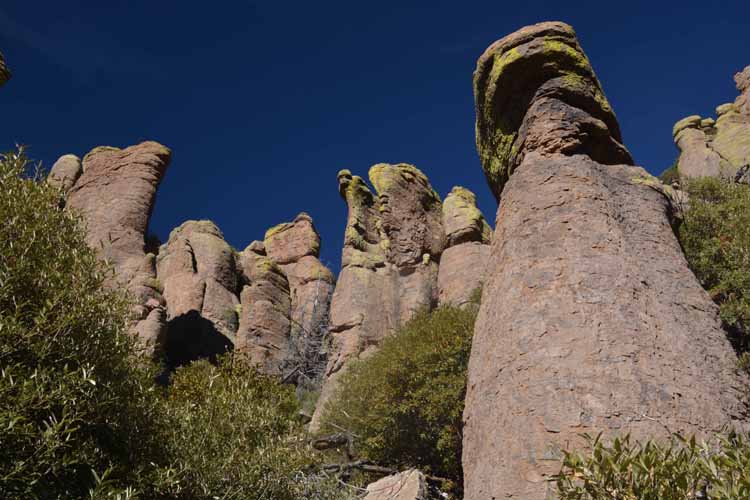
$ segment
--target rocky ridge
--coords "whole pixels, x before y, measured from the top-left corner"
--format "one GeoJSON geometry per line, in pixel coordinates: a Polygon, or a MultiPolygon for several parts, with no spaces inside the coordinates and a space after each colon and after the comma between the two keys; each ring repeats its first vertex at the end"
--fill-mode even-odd
{"type": "Polygon", "coordinates": [[[736,371],[736,356],[718,320],[716,308],[689,269],[669,223],[670,204],[655,179],[631,162],[609,103],[570,25],[553,22],[526,27],[492,44],[479,59],[474,76],[478,148],[487,179],[500,201],[484,293],[472,345],[464,419],[463,464],[466,500],[513,497],[539,500],[555,493],[550,477],[558,471],[562,450],[584,445],[580,433],[631,433],[635,439],[664,436],[670,431],[706,436],[726,425],[739,425],[749,411],[740,394],[747,381],[736,371]]]}
{"type": "Polygon", "coordinates": [[[739,95],[733,103],[722,104],[716,108],[716,118],[702,118],[697,115],[690,116],[679,121],[674,125],[673,132],[674,141],[680,152],[677,167],[680,176],[687,179],[707,176],[733,178],[741,168],[750,165],[750,65],[734,76],[739,95]]]}

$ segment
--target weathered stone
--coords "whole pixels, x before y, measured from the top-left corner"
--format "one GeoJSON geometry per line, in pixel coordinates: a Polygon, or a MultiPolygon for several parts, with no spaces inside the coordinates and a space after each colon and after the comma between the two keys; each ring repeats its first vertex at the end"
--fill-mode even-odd
{"type": "Polygon", "coordinates": [[[290,354],[287,363],[300,371],[309,379],[317,378],[323,371],[326,363],[326,350],[329,322],[329,309],[335,283],[335,278],[329,269],[319,261],[320,237],[310,216],[302,212],[290,223],[279,224],[267,232],[264,246],[269,257],[277,263],[288,279],[291,298],[291,329],[290,354]]]}
{"type": "Polygon", "coordinates": [[[6,65],[4,57],[2,53],[0,53],[0,87],[4,84],[11,78],[11,74],[6,65]]]}
{"type": "Polygon", "coordinates": [[[676,138],[679,133],[683,130],[690,128],[700,128],[702,118],[698,115],[693,115],[678,121],[673,127],[673,137],[676,138]]]}
{"type": "Polygon", "coordinates": [[[77,156],[71,154],[67,154],[60,157],[54,164],[47,177],[47,183],[60,190],[61,192],[66,193],[70,190],[83,172],[81,161],[77,156]]]}
{"type": "Polygon", "coordinates": [[[378,346],[383,338],[420,309],[433,307],[437,302],[437,286],[438,262],[444,246],[445,236],[443,231],[441,202],[425,175],[413,166],[405,164],[391,165],[377,164],[370,169],[370,178],[377,191],[377,197],[373,195],[363,179],[344,169],[338,175],[339,191],[349,207],[342,256],[342,268],[331,303],[331,323],[332,344],[326,370],[326,377],[310,429],[317,429],[322,411],[346,365],[352,360],[366,355],[378,346]]]}
{"type": "Polygon", "coordinates": [[[411,469],[406,471],[388,476],[369,484],[366,489],[367,493],[363,500],[428,500],[428,489],[425,477],[423,473],[415,469],[411,469]]]}
{"type": "Polygon", "coordinates": [[[289,283],[286,276],[278,265],[262,251],[262,246],[254,242],[240,254],[238,260],[243,273],[244,284],[240,296],[239,323],[235,346],[238,351],[247,353],[262,373],[280,375],[285,361],[289,354],[291,305],[289,283]]]}
{"type": "Polygon", "coordinates": [[[166,171],[171,154],[169,149],[155,142],[145,142],[123,149],[108,147],[97,147],[84,157],[82,174],[68,193],[67,208],[78,211],[83,216],[87,230],[87,241],[90,246],[99,250],[101,255],[115,267],[118,282],[127,284],[141,264],[144,254],[144,240],[155,199],[157,189],[166,171]]]}
{"type": "Polygon", "coordinates": [[[498,200],[505,183],[517,165],[522,163],[524,151],[533,150],[571,154],[587,154],[603,164],[632,163],[630,155],[621,143],[619,125],[588,60],[579,45],[573,29],[563,23],[541,23],[520,30],[492,44],[479,59],[474,76],[474,90],[477,119],[477,146],[484,171],[491,189],[498,200]],[[544,62],[543,71],[537,71],[539,60],[544,62]]]}
{"type": "Polygon", "coordinates": [[[213,349],[233,344],[238,326],[237,310],[238,273],[233,249],[226,243],[220,230],[210,221],[188,221],[172,231],[166,244],[161,246],[157,260],[157,274],[163,287],[169,323],[167,354],[173,364],[181,364],[190,359],[182,359],[182,355],[175,355],[175,345],[191,356],[206,357],[218,354],[217,352],[200,352],[201,346],[213,349]],[[193,311],[192,318],[201,318],[201,328],[188,325],[187,320],[179,319],[193,311]]]}
{"type": "Polygon", "coordinates": [[[468,302],[474,290],[481,287],[485,277],[485,267],[489,252],[489,246],[492,230],[477,207],[475,195],[465,188],[454,187],[443,203],[442,214],[448,247],[443,251],[440,262],[438,276],[439,300],[440,304],[462,305],[468,302]]]}
{"type": "MultiPolygon", "coordinates": [[[[513,498],[538,499],[554,497],[554,483],[548,480],[559,471],[562,450],[584,446],[580,433],[612,435],[630,433],[635,439],[667,437],[668,430],[705,437],[727,425],[740,425],[749,410],[742,397],[747,381],[736,369],[737,358],[718,320],[717,310],[688,267],[669,223],[670,204],[657,180],[638,167],[602,163],[600,154],[562,149],[554,152],[542,144],[525,142],[513,157],[483,157],[483,168],[512,173],[509,177],[494,177],[501,200],[481,308],[477,319],[468,373],[463,450],[465,499],[513,498]],[[509,169],[514,157],[523,159],[509,169]]],[[[530,59],[512,83],[499,67],[491,74],[478,71],[477,92],[507,95],[506,84],[521,95],[534,95],[558,76],[555,53],[530,59]]],[[[572,29],[560,23],[546,23],[527,28],[502,40],[542,38],[561,31],[572,35],[572,29]]],[[[490,117],[479,114],[477,129],[488,135],[497,122],[524,112],[508,101],[490,117]]],[[[580,68],[584,75],[594,74],[589,68],[580,68]]],[[[502,132],[514,136],[512,127],[502,132]]]]}
{"type": "Polygon", "coordinates": [[[680,152],[678,163],[678,170],[682,178],[694,178],[708,176],[719,177],[729,179],[733,178],[741,167],[750,164],[750,105],[748,101],[750,66],[734,76],[740,94],[734,103],[722,104],[716,108],[717,120],[709,118],[700,121],[696,126],[694,122],[696,117],[689,117],[678,122],[675,126],[675,142],[680,152]]]}

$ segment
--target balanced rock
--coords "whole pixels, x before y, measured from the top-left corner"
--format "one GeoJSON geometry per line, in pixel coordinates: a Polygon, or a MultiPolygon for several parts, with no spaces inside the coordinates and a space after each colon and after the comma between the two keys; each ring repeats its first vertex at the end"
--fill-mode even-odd
{"type": "Polygon", "coordinates": [[[369,484],[366,489],[367,494],[364,496],[364,500],[428,500],[429,494],[425,477],[423,473],[415,469],[405,471],[388,476],[369,484]]]}
{"type": "Polygon", "coordinates": [[[239,351],[247,353],[261,372],[271,375],[281,375],[285,363],[289,356],[291,304],[289,282],[283,271],[271,258],[267,257],[263,243],[255,241],[239,254],[238,262],[242,271],[243,283],[240,298],[239,327],[236,336],[235,348],[239,351]]]}
{"type": "Polygon", "coordinates": [[[366,355],[378,346],[381,340],[420,309],[434,307],[438,298],[437,278],[439,262],[445,239],[442,223],[442,208],[440,199],[431,186],[426,176],[414,166],[406,164],[377,164],[370,169],[369,178],[376,190],[376,197],[362,178],[345,169],[338,173],[339,191],[349,207],[342,257],[342,267],[331,304],[331,321],[332,346],[326,369],[326,376],[311,427],[315,431],[326,402],[335,389],[342,371],[350,361],[366,355]]]}
{"type": "Polygon", "coordinates": [[[291,369],[298,368],[304,376],[310,379],[317,378],[323,372],[326,361],[326,345],[328,332],[330,303],[335,283],[335,278],[329,269],[319,261],[320,247],[320,236],[315,228],[311,217],[305,213],[301,213],[290,223],[283,223],[268,230],[265,235],[264,246],[267,254],[281,269],[288,280],[291,299],[291,326],[290,355],[287,361],[291,369]]]}
{"type": "Polygon", "coordinates": [[[447,246],[441,257],[438,276],[439,300],[440,304],[463,305],[469,301],[474,290],[481,288],[485,277],[485,266],[489,255],[491,235],[492,230],[477,207],[475,194],[465,188],[458,187],[453,188],[443,203],[442,214],[447,246]]]}
{"type": "Polygon", "coordinates": [[[238,273],[234,251],[225,240],[220,230],[210,221],[186,221],[171,232],[167,243],[161,246],[157,260],[157,274],[163,287],[163,295],[166,300],[169,328],[166,348],[170,364],[177,365],[197,358],[219,354],[233,345],[238,327],[238,273]]]}
{"type": "Polygon", "coordinates": [[[54,164],[47,177],[47,183],[60,190],[63,194],[69,192],[83,172],[82,164],[80,158],[72,154],[67,154],[60,157],[54,164]]]}
{"type": "Polygon", "coordinates": [[[152,351],[163,336],[165,326],[161,285],[157,282],[154,255],[145,252],[145,238],[158,187],[166,171],[171,155],[170,149],[155,142],[149,141],[122,149],[111,147],[97,147],[87,154],[82,163],[75,155],[64,155],[54,164],[47,181],[59,187],[67,196],[66,208],[81,213],[87,230],[87,243],[114,267],[115,274],[111,283],[124,287],[136,295],[139,301],[134,312],[133,330],[148,351],[152,351]]]}
{"type": "Polygon", "coordinates": [[[622,145],[612,111],[570,25],[553,22],[527,27],[493,44],[480,58],[474,77],[479,148],[485,174],[500,202],[482,303],[476,324],[468,372],[463,449],[463,465],[466,500],[505,498],[541,499],[555,496],[551,477],[559,471],[562,450],[583,446],[580,433],[632,434],[635,439],[667,437],[669,431],[706,437],[726,425],[736,425],[749,411],[742,397],[746,380],[737,373],[737,358],[718,320],[717,310],[688,267],[669,223],[670,202],[659,190],[660,183],[640,168],[628,165],[630,157],[622,145]]]}
{"type": "Polygon", "coordinates": [[[685,118],[677,122],[673,129],[673,138],[680,152],[677,166],[680,176],[687,179],[708,176],[732,179],[740,168],[750,164],[750,82],[750,66],[735,75],[736,86],[740,94],[734,102],[721,105],[716,108],[717,119],[703,119],[696,115],[685,118]]]}

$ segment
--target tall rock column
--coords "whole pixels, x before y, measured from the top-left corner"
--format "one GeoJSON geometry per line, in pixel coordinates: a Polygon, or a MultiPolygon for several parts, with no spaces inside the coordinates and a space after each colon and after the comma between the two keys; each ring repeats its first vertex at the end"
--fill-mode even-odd
{"type": "Polygon", "coordinates": [[[442,254],[438,273],[439,303],[444,304],[464,305],[469,301],[473,292],[482,286],[485,279],[485,269],[490,250],[490,244],[492,230],[477,207],[475,194],[467,189],[455,186],[445,200],[442,208],[443,224],[446,235],[446,248],[442,254]]]}
{"type": "Polygon", "coordinates": [[[720,105],[716,109],[717,118],[702,118],[697,115],[690,116],[677,122],[673,129],[673,136],[680,153],[677,165],[680,176],[687,179],[707,176],[729,178],[733,178],[741,167],[750,166],[750,65],[735,75],[735,83],[740,94],[734,102],[720,105]]]}
{"type": "Polygon", "coordinates": [[[477,142],[486,176],[500,202],[482,303],[476,325],[469,368],[465,414],[463,463],[466,500],[511,498],[540,499],[553,495],[550,477],[559,471],[562,450],[582,446],[581,433],[632,434],[634,438],[663,437],[670,431],[705,436],[727,424],[736,425],[749,414],[742,396],[746,380],[738,374],[735,355],[718,321],[716,308],[688,268],[668,220],[669,202],[659,191],[660,183],[641,168],[630,166],[630,158],[621,141],[614,115],[571,27],[561,23],[543,23],[521,29],[491,45],[479,59],[474,77],[477,120],[477,142]]]}
{"type": "Polygon", "coordinates": [[[329,309],[335,283],[335,278],[329,269],[319,261],[320,249],[320,236],[315,228],[311,217],[305,213],[301,213],[292,222],[279,224],[265,232],[264,245],[267,254],[281,269],[288,279],[291,301],[290,357],[287,361],[289,371],[297,370],[300,375],[310,380],[318,379],[325,367],[326,359],[326,345],[329,327],[329,309]]]}
{"type": "Polygon", "coordinates": [[[87,243],[114,267],[113,284],[125,287],[135,294],[139,302],[135,312],[134,331],[149,350],[153,349],[164,333],[165,321],[161,288],[156,279],[155,256],[145,251],[145,236],[154,205],[157,189],[165,173],[171,157],[171,150],[160,144],[149,141],[123,149],[111,147],[97,147],[85,156],[82,163],[74,155],[64,155],[54,166],[47,181],[67,192],[66,208],[80,212],[84,220],[87,231],[87,243]]]}
{"type": "Polygon", "coordinates": [[[378,346],[382,339],[421,308],[432,308],[437,302],[437,286],[438,264],[444,245],[441,202],[425,175],[414,166],[406,164],[377,164],[370,169],[369,176],[378,196],[373,194],[363,179],[344,169],[338,175],[339,191],[349,207],[342,257],[342,267],[331,303],[331,324],[332,345],[321,393],[311,425],[311,430],[316,430],[327,401],[337,388],[337,382],[349,362],[366,355],[378,346]]]}

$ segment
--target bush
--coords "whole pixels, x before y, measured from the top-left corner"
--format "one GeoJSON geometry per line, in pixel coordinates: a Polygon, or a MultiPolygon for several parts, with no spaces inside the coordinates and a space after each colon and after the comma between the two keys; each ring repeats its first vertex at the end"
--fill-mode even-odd
{"type": "Polygon", "coordinates": [[[741,350],[747,350],[750,338],[748,334],[750,326],[750,186],[728,182],[713,178],[705,178],[687,182],[685,188],[690,196],[688,207],[683,211],[683,220],[677,232],[689,265],[701,283],[720,307],[720,315],[725,324],[734,334],[741,350]]]}
{"type": "Polygon", "coordinates": [[[385,339],[377,352],[364,360],[354,362],[342,376],[338,391],[326,405],[321,424],[321,434],[336,433],[345,428],[353,436],[356,453],[381,465],[397,468],[417,467],[428,473],[452,480],[459,492],[462,484],[461,454],[462,434],[462,417],[466,384],[466,373],[477,306],[473,304],[464,309],[445,305],[431,312],[421,312],[392,335],[385,339]]]}
{"type": "Polygon", "coordinates": [[[86,244],[81,227],[75,215],[58,209],[59,193],[28,173],[30,166],[22,152],[0,155],[0,339],[0,498],[88,498],[90,490],[110,492],[149,478],[150,462],[160,462],[158,403],[151,379],[153,374],[131,362],[132,344],[126,333],[127,298],[102,286],[106,271],[86,244]]]}
{"type": "Polygon", "coordinates": [[[331,483],[313,474],[315,453],[307,443],[298,420],[298,406],[292,388],[280,384],[276,379],[258,374],[252,364],[237,355],[227,355],[215,366],[204,360],[177,369],[173,376],[166,404],[167,417],[171,424],[165,438],[172,455],[171,467],[161,471],[160,496],[177,499],[207,499],[220,498],[289,500],[303,498],[327,499],[345,498],[345,492],[340,491],[331,483]]]}
{"type": "Polygon", "coordinates": [[[659,176],[660,181],[666,185],[670,185],[676,182],[679,183],[680,179],[677,163],[675,162],[673,165],[663,171],[659,176]]]}
{"type": "Polygon", "coordinates": [[[731,435],[714,447],[692,440],[685,440],[676,436],[672,443],[661,444],[651,441],[643,443],[632,442],[628,436],[614,439],[611,443],[605,444],[598,438],[594,439],[588,437],[590,450],[586,455],[579,453],[566,453],[562,470],[557,479],[557,487],[561,500],[598,500],[602,499],[677,500],[691,499],[736,500],[750,497],[750,442],[746,437],[731,435]]]}

